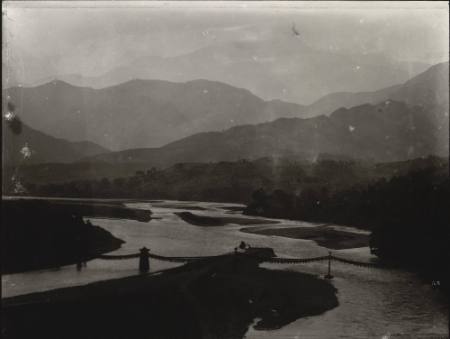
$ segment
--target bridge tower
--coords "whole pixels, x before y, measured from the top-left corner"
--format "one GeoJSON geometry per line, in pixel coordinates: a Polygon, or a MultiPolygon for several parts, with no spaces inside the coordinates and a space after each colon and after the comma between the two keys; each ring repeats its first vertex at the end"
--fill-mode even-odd
{"type": "Polygon", "coordinates": [[[145,247],[144,247],[140,249],[139,262],[139,269],[140,273],[145,273],[149,272],[150,268],[149,261],[149,249],[148,249],[145,247]]]}
{"type": "Polygon", "coordinates": [[[328,260],[328,272],[325,276],[325,279],[331,279],[334,277],[331,274],[331,264],[332,256],[331,251],[329,251],[328,260]]]}

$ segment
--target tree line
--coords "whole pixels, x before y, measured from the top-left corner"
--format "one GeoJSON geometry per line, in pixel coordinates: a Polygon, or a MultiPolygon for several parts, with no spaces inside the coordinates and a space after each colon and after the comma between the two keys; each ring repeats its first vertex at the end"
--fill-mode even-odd
{"type": "Polygon", "coordinates": [[[313,189],[306,189],[296,194],[280,190],[269,192],[261,189],[254,192],[251,200],[244,212],[247,214],[278,218],[285,218],[347,225],[371,230],[370,245],[372,253],[378,256],[382,262],[392,265],[399,265],[419,272],[435,285],[442,286],[448,291],[448,265],[450,257],[450,223],[447,204],[450,200],[450,185],[448,166],[437,168],[433,167],[415,170],[403,175],[393,177],[389,179],[383,178],[367,185],[358,184],[339,190],[331,190],[327,188],[313,189]]]}

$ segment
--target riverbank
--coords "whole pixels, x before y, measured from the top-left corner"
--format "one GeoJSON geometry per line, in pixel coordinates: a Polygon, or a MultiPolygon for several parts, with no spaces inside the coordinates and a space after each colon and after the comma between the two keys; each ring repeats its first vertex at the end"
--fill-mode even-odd
{"type": "Polygon", "coordinates": [[[208,227],[209,226],[224,226],[228,224],[248,225],[265,224],[275,224],[279,222],[266,219],[249,218],[229,217],[221,217],[203,216],[194,214],[190,212],[176,212],[175,214],[179,216],[183,220],[192,225],[208,227]]]}
{"type": "Polygon", "coordinates": [[[65,265],[85,262],[103,253],[113,251],[121,247],[124,241],[115,237],[109,232],[82,218],[88,215],[120,215],[128,213],[123,211],[124,207],[89,205],[78,203],[51,202],[43,200],[22,199],[2,200],[2,226],[1,230],[2,260],[2,274],[23,272],[38,269],[58,267],[65,265]]]}
{"type": "Polygon", "coordinates": [[[105,199],[92,199],[70,198],[38,197],[5,196],[4,196],[1,200],[8,201],[44,201],[48,204],[52,204],[52,208],[65,209],[70,210],[71,213],[75,213],[87,217],[105,218],[126,219],[134,220],[143,222],[147,222],[151,220],[152,211],[148,210],[129,208],[124,205],[124,203],[131,202],[135,200],[105,199]]]}
{"type": "Polygon", "coordinates": [[[348,232],[334,229],[329,226],[323,225],[322,226],[308,227],[269,228],[257,229],[249,227],[240,229],[243,232],[271,236],[280,236],[295,239],[302,239],[315,241],[320,246],[336,250],[363,247],[369,246],[369,235],[365,234],[348,232]]]}
{"type": "Polygon", "coordinates": [[[153,338],[243,338],[249,327],[257,317],[256,329],[274,329],[279,328],[301,317],[317,315],[338,306],[337,291],[329,282],[308,274],[259,268],[256,259],[238,255],[230,255],[223,257],[203,260],[157,274],[144,275],[96,283],[88,285],[11,298],[3,299],[3,312],[2,333],[5,338],[123,338],[137,338],[146,333],[153,338]]]}

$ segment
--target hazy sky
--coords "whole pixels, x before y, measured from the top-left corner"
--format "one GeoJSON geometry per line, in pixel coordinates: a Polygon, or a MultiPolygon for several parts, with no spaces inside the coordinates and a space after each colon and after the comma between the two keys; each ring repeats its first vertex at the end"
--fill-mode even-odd
{"type": "Polygon", "coordinates": [[[113,68],[144,56],[174,56],[190,52],[206,46],[244,40],[259,41],[277,39],[290,32],[293,24],[300,33],[304,43],[316,49],[328,49],[350,54],[369,53],[381,53],[398,60],[417,61],[431,64],[448,60],[448,6],[447,2],[351,3],[323,2],[309,3],[201,2],[93,2],[41,2],[3,3],[3,33],[7,48],[3,51],[6,62],[17,68],[32,64],[37,73],[52,76],[58,74],[76,73],[84,75],[99,75],[113,68]]]}

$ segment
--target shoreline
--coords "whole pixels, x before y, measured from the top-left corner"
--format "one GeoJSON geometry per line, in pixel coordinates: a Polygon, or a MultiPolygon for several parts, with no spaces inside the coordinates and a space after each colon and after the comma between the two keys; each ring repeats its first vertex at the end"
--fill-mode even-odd
{"type": "Polygon", "coordinates": [[[73,212],[80,214],[84,217],[101,218],[105,217],[119,219],[128,219],[143,222],[149,222],[152,218],[152,214],[151,210],[147,210],[132,208],[130,208],[124,205],[130,201],[127,199],[103,199],[65,198],[43,197],[19,196],[2,196],[2,201],[27,202],[44,202],[59,207],[70,206],[73,212]]]}
{"type": "Polygon", "coordinates": [[[2,205],[2,255],[4,259],[2,267],[2,274],[11,274],[58,267],[73,264],[79,265],[102,254],[119,249],[124,242],[104,229],[91,223],[89,217],[131,219],[143,222],[151,220],[151,211],[129,209],[125,206],[102,204],[90,204],[79,202],[57,202],[38,199],[4,199],[2,205]]]}

